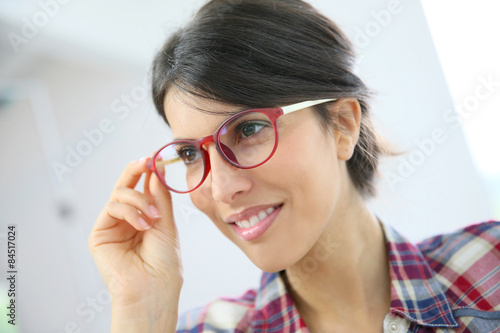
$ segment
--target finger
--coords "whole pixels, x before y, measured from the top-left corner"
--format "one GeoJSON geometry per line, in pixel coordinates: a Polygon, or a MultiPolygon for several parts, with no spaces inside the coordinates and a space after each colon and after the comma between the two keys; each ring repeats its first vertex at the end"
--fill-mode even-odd
{"type": "Polygon", "coordinates": [[[114,201],[129,205],[140,211],[143,215],[147,216],[149,220],[153,221],[161,217],[159,210],[155,206],[153,198],[149,195],[140,192],[130,188],[125,187],[121,187],[114,190],[111,196],[111,201],[114,201]]]}
{"type": "Polygon", "coordinates": [[[129,163],[122,173],[115,185],[115,189],[122,187],[135,188],[143,173],[148,171],[146,164],[147,164],[148,158],[143,158],[139,160],[129,163]]]}
{"type": "Polygon", "coordinates": [[[99,216],[93,228],[88,240],[88,244],[91,251],[101,245],[113,243],[120,243],[130,239],[139,232],[134,226],[125,221],[114,218],[109,215],[106,209],[104,209],[99,216]]]}
{"type": "Polygon", "coordinates": [[[148,171],[145,176],[144,185],[144,193],[148,195],[148,196],[152,196],[151,195],[149,187],[151,177],[157,177],[150,171],[148,171]]]}
{"type": "Polygon", "coordinates": [[[150,194],[153,199],[156,206],[159,210],[162,217],[159,221],[155,223],[155,228],[164,229],[169,232],[177,232],[173,215],[172,200],[171,195],[169,191],[160,181],[157,177],[150,174],[149,177],[146,175],[148,181],[145,187],[145,191],[150,194]]]}
{"type": "MultiPolygon", "coordinates": [[[[106,213],[112,218],[119,221],[124,221],[132,226],[137,230],[147,230],[151,228],[151,222],[134,207],[127,204],[122,203],[114,201],[109,201],[105,207],[106,213]]],[[[116,225],[116,221],[113,225],[111,218],[107,226],[108,228],[116,225]]],[[[106,225],[104,223],[100,229],[106,229],[106,225]]]]}

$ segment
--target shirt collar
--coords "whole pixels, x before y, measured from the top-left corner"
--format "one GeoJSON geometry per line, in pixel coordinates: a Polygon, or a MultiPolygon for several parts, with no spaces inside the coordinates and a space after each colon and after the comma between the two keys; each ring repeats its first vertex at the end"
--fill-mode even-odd
{"type": "Polygon", "coordinates": [[[257,292],[254,311],[252,317],[252,332],[256,332],[281,331],[284,327],[292,329],[291,332],[308,332],[306,326],[293,302],[291,296],[287,291],[285,283],[280,273],[271,273],[263,272],[261,279],[261,284],[257,292]]]}
{"type": "MultiPolygon", "coordinates": [[[[418,248],[412,244],[391,227],[382,224],[386,239],[390,265],[391,289],[391,306],[390,313],[401,315],[420,325],[436,327],[455,327],[459,325],[453,317],[451,308],[446,296],[429,265],[418,248]]],[[[264,272],[261,278],[261,283],[256,295],[254,311],[252,317],[252,327],[255,332],[263,332],[289,325],[295,326],[295,331],[300,331],[305,325],[298,312],[280,274],[264,272]]]]}
{"type": "Polygon", "coordinates": [[[389,226],[382,224],[385,234],[389,258],[391,283],[391,312],[400,314],[418,324],[428,326],[455,327],[459,325],[455,320],[449,303],[445,294],[442,289],[441,285],[420,250],[401,235],[395,230],[389,226]]]}

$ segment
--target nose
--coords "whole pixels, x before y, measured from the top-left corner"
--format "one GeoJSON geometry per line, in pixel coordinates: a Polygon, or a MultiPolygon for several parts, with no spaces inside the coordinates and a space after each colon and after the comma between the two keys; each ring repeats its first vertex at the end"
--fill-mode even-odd
{"type": "Polygon", "coordinates": [[[252,181],[247,170],[237,168],[231,165],[219,154],[214,145],[210,145],[208,148],[211,170],[209,175],[206,180],[204,185],[210,187],[211,193],[214,199],[217,201],[229,204],[249,191],[252,186],[252,181]]]}

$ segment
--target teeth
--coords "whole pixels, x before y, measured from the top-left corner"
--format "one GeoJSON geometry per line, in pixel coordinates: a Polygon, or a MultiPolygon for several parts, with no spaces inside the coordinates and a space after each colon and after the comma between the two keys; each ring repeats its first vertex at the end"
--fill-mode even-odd
{"type": "Polygon", "coordinates": [[[253,226],[257,224],[259,221],[260,223],[261,218],[260,220],[259,216],[255,215],[256,216],[252,216],[249,220],[252,227],[253,226]]]}
{"type": "Polygon", "coordinates": [[[248,220],[244,220],[235,222],[238,227],[246,229],[254,226],[264,219],[271,213],[274,211],[274,207],[270,207],[269,209],[263,210],[259,212],[248,220]]]}
{"type": "Polygon", "coordinates": [[[258,219],[262,220],[263,219],[268,216],[269,212],[268,214],[267,211],[262,211],[258,213],[258,219]]]}

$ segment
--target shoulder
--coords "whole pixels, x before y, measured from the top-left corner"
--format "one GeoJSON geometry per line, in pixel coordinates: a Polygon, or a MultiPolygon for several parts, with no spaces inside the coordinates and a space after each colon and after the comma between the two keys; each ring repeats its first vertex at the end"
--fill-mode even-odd
{"type": "Polygon", "coordinates": [[[500,222],[491,221],[483,223],[474,224],[452,233],[436,236],[423,241],[417,245],[431,268],[434,272],[453,309],[466,309],[491,312],[500,312],[500,222]]]}
{"type": "Polygon", "coordinates": [[[481,268],[494,268],[500,261],[500,222],[496,221],[491,221],[487,222],[474,224],[454,232],[435,236],[418,243],[417,245],[426,258],[433,269],[439,271],[450,265],[462,271],[467,270],[472,266],[477,265],[479,260],[481,268]]]}
{"type": "MultiPolygon", "coordinates": [[[[470,225],[464,228],[451,233],[439,235],[429,238],[417,244],[422,251],[431,252],[445,243],[452,240],[462,239],[466,241],[476,241],[484,240],[493,244],[497,244],[500,242],[499,238],[500,234],[500,221],[490,221],[470,225]]],[[[500,251],[498,247],[496,251],[500,251]]]]}
{"type": "Polygon", "coordinates": [[[209,303],[205,306],[194,309],[182,314],[179,318],[176,333],[213,332],[221,333],[226,332],[246,332],[250,329],[252,316],[256,297],[256,290],[250,289],[238,298],[221,298],[209,303]]]}

